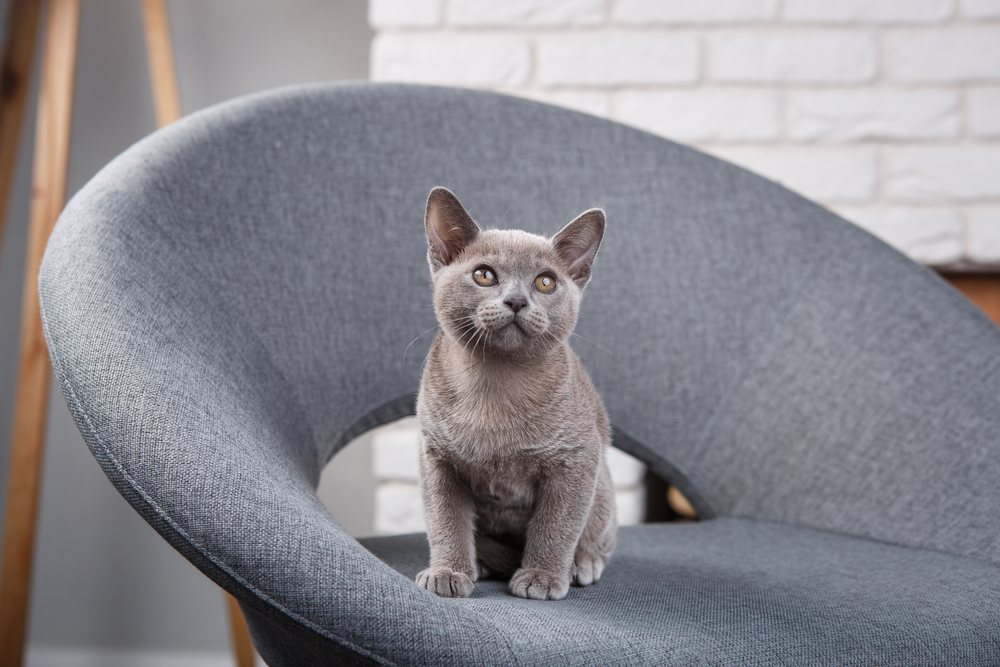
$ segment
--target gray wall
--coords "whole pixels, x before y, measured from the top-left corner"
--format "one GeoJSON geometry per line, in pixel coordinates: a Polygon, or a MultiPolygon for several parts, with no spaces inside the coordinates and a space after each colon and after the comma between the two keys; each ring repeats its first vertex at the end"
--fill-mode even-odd
{"type": "MultiPolygon", "coordinates": [[[[111,487],[79,436],[54,384],[50,405],[29,639],[32,646],[122,648],[176,651],[227,651],[228,638],[221,592],[155,534],[111,487]]],[[[367,78],[370,36],[363,0],[168,0],[183,108],[185,114],[232,97],[280,85],[334,79],[367,78]]],[[[67,198],[76,191],[109,160],[155,128],[139,0],[85,0],[82,7],[67,198]]],[[[0,471],[5,481],[14,400],[23,261],[29,205],[34,106],[29,102],[0,264],[0,471]]],[[[347,448],[323,476],[322,495],[337,518],[355,534],[371,533],[373,493],[369,450],[364,442],[347,448]]],[[[38,51],[31,97],[37,86],[38,51]]],[[[3,17],[9,3],[0,2],[3,17]]]]}

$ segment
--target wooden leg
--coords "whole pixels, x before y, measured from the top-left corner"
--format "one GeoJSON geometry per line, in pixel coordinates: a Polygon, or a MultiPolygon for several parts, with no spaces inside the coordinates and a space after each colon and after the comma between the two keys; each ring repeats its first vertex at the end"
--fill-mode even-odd
{"type": "Polygon", "coordinates": [[[254,655],[255,653],[250,636],[249,631],[238,604],[235,598],[227,593],[223,593],[227,600],[231,629],[231,633],[236,667],[254,667],[255,663],[254,655]]]}
{"type": "Polygon", "coordinates": [[[41,0],[13,0],[9,8],[7,33],[4,44],[3,60],[0,66],[0,253],[1,255],[7,207],[14,174],[22,119],[31,70],[31,64],[34,52],[41,4],[41,0]]]}
{"type": "Polygon", "coordinates": [[[946,274],[945,278],[983,311],[989,317],[1000,326],[1000,274],[969,274],[946,274]]]}
{"type": "Polygon", "coordinates": [[[667,491],[667,502],[675,513],[687,519],[697,519],[697,513],[684,495],[675,487],[671,485],[667,491]]]}
{"type": "Polygon", "coordinates": [[[22,663],[26,627],[50,368],[39,313],[37,275],[46,243],[64,203],[72,107],[73,84],[79,16],[79,0],[51,0],[49,11],[37,113],[30,224],[23,295],[19,370],[7,489],[2,567],[0,571],[0,666],[16,666],[22,663]]]}
{"type": "Polygon", "coordinates": [[[163,0],[143,0],[143,9],[150,76],[158,127],[162,127],[177,120],[181,115],[181,110],[167,13],[163,0]]]}

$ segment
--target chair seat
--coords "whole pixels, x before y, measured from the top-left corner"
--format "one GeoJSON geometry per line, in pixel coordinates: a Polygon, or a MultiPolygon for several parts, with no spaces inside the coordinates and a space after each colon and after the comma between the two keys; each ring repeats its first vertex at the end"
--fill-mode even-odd
{"type": "MultiPolygon", "coordinates": [[[[504,581],[480,581],[469,599],[453,600],[488,620],[506,640],[510,658],[497,664],[568,665],[908,665],[1000,665],[1000,572],[997,567],[977,560],[756,520],[724,518],[689,524],[656,524],[621,528],[618,549],[598,585],[572,589],[564,601],[542,603],[509,596],[504,581]]],[[[424,534],[361,539],[362,544],[387,564],[411,579],[427,565],[428,547],[424,534]]],[[[456,633],[454,650],[478,639],[456,633]]],[[[450,648],[442,647],[444,663],[450,648]]]]}

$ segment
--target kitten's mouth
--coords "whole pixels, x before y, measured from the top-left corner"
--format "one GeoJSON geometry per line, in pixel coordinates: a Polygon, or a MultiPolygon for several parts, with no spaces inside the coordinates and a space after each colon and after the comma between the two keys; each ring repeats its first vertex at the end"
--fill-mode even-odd
{"type": "Polygon", "coordinates": [[[483,343],[488,347],[510,351],[518,349],[534,340],[544,332],[544,328],[537,326],[535,319],[504,309],[508,312],[486,309],[480,311],[475,318],[473,331],[468,332],[473,341],[477,340],[483,343]]]}
{"type": "Polygon", "coordinates": [[[516,319],[514,319],[500,330],[502,331],[511,330],[515,330],[519,331],[522,335],[527,336],[528,334],[526,330],[518,323],[516,319]]]}

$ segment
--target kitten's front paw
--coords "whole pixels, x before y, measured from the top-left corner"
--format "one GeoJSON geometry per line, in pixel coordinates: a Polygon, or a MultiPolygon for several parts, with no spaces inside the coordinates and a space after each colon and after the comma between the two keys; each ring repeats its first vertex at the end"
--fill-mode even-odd
{"type": "Polygon", "coordinates": [[[444,567],[431,567],[419,573],[416,578],[416,584],[441,597],[468,597],[472,592],[474,585],[473,581],[467,574],[444,567]]]}
{"type": "Polygon", "coordinates": [[[568,592],[569,582],[569,576],[557,576],[546,570],[538,568],[522,568],[516,572],[511,579],[509,586],[510,592],[519,597],[540,600],[558,600],[564,598],[568,592]]]}
{"type": "Polygon", "coordinates": [[[577,554],[570,572],[573,584],[577,586],[588,586],[598,581],[607,563],[607,559],[599,555],[577,554]]]}

